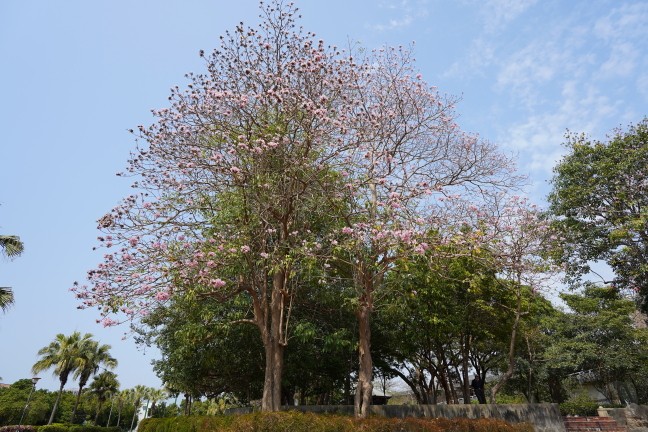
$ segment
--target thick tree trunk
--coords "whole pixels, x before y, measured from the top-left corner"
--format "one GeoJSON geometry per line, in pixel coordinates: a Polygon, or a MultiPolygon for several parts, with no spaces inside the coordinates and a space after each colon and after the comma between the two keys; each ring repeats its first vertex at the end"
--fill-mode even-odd
{"type": "Polygon", "coordinates": [[[373,387],[372,378],[373,366],[370,348],[371,348],[371,336],[370,321],[371,309],[370,302],[364,301],[361,302],[357,315],[359,327],[359,366],[358,379],[355,396],[354,411],[357,418],[365,418],[368,416],[371,403],[373,387]]]}
{"type": "Polygon", "coordinates": [[[265,353],[265,369],[264,386],[261,407],[262,411],[279,411],[281,406],[281,394],[284,354],[285,343],[283,331],[284,319],[284,305],[285,271],[277,271],[273,276],[273,284],[268,314],[270,319],[269,323],[264,322],[261,330],[265,353]]]}
{"type": "Polygon", "coordinates": [[[265,344],[265,373],[263,393],[261,407],[262,411],[279,411],[281,406],[281,386],[283,367],[283,363],[284,347],[280,344],[273,341],[265,344]]]}

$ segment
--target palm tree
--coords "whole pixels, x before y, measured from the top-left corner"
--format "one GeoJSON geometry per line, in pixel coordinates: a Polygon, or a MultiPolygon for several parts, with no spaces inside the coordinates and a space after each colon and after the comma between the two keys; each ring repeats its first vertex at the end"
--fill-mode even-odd
{"type": "Polygon", "coordinates": [[[82,338],[80,333],[76,331],[69,336],[61,334],[56,335],[55,340],[47,346],[40,349],[37,354],[42,357],[32,366],[32,372],[36,374],[47,369],[54,368],[53,374],[59,378],[60,384],[60,388],[49,419],[48,425],[52,423],[65,385],[70,374],[79,367],[80,349],[93,336],[87,332],[82,338]]]}
{"type": "Polygon", "coordinates": [[[117,393],[118,403],[118,416],[116,426],[120,427],[122,409],[125,401],[127,402],[131,400],[133,392],[133,390],[131,389],[126,389],[117,393]]]}
{"type": "Polygon", "coordinates": [[[74,423],[74,421],[82,392],[90,377],[98,372],[99,368],[103,365],[108,368],[113,368],[117,366],[117,360],[112,357],[109,352],[111,345],[99,345],[98,341],[88,340],[80,348],[80,355],[78,361],[78,366],[74,373],[74,378],[79,380],[79,388],[70,423],[74,423]]]}
{"type": "MultiPolygon", "coordinates": [[[[4,235],[0,235],[0,253],[10,258],[14,258],[22,253],[24,249],[24,245],[23,244],[18,236],[4,235]]],[[[14,298],[13,291],[8,287],[0,287],[0,310],[5,311],[14,303],[14,298]]]]}
{"type": "Polygon", "coordinates": [[[153,413],[158,403],[168,398],[168,393],[163,389],[149,388],[148,395],[148,399],[151,403],[150,410],[147,409],[147,415],[145,415],[145,419],[149,413],[153,413]]]}
{"type": "MultiPolygon", "coordinates": [[[[90,392],[97,396],[98,406],[93,424],[97,425],[98,418],[102,407],[108,398],[118,392],[119,384],[116,374],[110,371],[105,371],[95,376],[93,382],[89,385],[90,392]]],[[[108,420],[110,422],[110,415],[108,420]]]]}
{"type": "Polygon", "coordinates": [[[14,303],[14,298],[13,291],[8,287],[0,287],[0,310],[5,311],[14,303]]]}
{"type": "Polygon", "coordinates": [[[6,256],[10,258],[15,257],[21,254],[24,250],[24,245],[18,236],[10,235],[0,235],[0,251],[6,256]]]}
{"type": "Polygon", "coordinates": [[[141,385],[136,385],[132,390],[132,400],[135,408],[129,430],[133,430],[134,425],[142,399],[146,398],[148,394],[149,389],[145,386],[141,385]]]}

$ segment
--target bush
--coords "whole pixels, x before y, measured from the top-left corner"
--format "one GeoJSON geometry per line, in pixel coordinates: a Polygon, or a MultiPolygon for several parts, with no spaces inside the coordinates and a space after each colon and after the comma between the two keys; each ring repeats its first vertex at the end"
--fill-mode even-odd
{"type": "MultiPolygon", "coordinates": [[[[31,429],[35,432],[119,432],[122,430],[118,427],[104,427],[89,425],[75,425],[55,424],[49,425],[41,426],[36,429],[31,429]]],[[[0,430],[0,432],[5,432],[1,430],[0,430]]]]}
{"type": "Polygon", "coordinates": [[[67,430],[70,432],[120,432],[121,430],[120,428],[115,426],[111,427],[105,427],[90,425],[74,425],[67,430]]]}
{"type": "Polygon", "coordinates": [[[41,426],[36,430],[39,432],[68,432],[69,428],[69,426],[63,424],[59,424],[53,423],[55,424],[41,426]]]}
{"type": "Polygon", "coordinates": [[[512,425],[498,419],[439,419],[407,418],[403,419],[376,417],[360,420],[348,416],[330,415],[318,415],[311,413],[287,412],[277,412],[273,413],[257,413],[235,416],[226,416],[159,418],[144,419],[139,426],[138,432],[298,432],[400,432],[404,431],[413,432],[534,432],[530,424],[518,424],[512,425]]]}
{"type": "Polygon", "coordinates": [[[560,411],[563,416],[571,415],[584,416],[596,416],[599,404],[591,399],[589,396],[582,394],[575,397],[571,398],[565,402],[560,404],[560,411]]]}

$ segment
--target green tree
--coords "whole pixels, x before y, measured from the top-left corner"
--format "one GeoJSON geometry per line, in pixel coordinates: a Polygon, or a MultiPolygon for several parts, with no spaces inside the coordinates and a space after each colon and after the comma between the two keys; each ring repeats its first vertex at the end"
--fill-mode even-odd
{"type": "Polygon", "coordinates": [[[89,391],[97,397],[98,405],[94,420],[95,425],[97,425],[99,415],[104,404],[108,399],[108,398],[113,396],[118,392],[119,384],[116,374],[110,371],[104,371],[94,377],[94,379],[89,386],[89,391]]]}
{"type": "Polygon", "coordinates": [[[148,396],[149,390],[146,386],[140,385],[136,385],[131,391],[128,398],[134,408],[129,430],[134,430],[135,422],[138,417],[138,412],[141,406],[143,400],[145,400],[148,396]]]}
{"type": "Polygon", "coordinates": [[[620,403],[622,398],[628,402],[642,398],[642,388],[645,384],[645,366],[648,361],[648,330],[644,328],[635,328],[632,317],[636,307],[633,301],[622,297],[617,289],[607,286],[603,287],[587,285],[581,293],[560,294],[570,310],[566,313],[558,316],[550,328],[552,334],[552,342],[545,354],[545,359],[551,368],[560,370],[564,376],[570,374],[586,375],[612,402],[620,403]]]}
{"type": "Polygon", "coordinates": [[[33,388],[33,382],[29,379],[22,379],[13,383],[11,386],[0,388],[0,426],[18,424],[21,418],[24,425],[42,425],[46,423],[48,418],[50,408],[55,397],[53,393],[40,389],[33,392],[27,406],[29,395],[33,388]]]}
{"type": "Polygon", "coordinates": [[[648,178],[648,118],[644,118],[639,124],[630,126],[626,131],[618,130],[606,141],[593,140],[581,134],[570,134],[566,136],[568,153],[554,169],[553,190],[549,196],[550,210],[556,218],[555,224],[561,231],[563,239],[559,258],[565,266],[571,281],[577,284],[580,276],[590,271],[590,262],[601,260],[607,263],[614,272],[614,283],[617,287],[636,293],[641,310],[648,311],[648,190],[646,182],[648,178]]]}
{"type": "Polygon", "coordinates": [[[109,351],[111,347],[110,345],[100,344],[96,341],[89,339],[85,339],[81,341],[79,348],[79,356],[77,360],[77,367],[74,373],[74,378],[79,380],[79,387],[74,407],[72,413],[71,422],[74,423],[77,410],[83,389],[91,376],[96,374],[101,367],[112,368],[117,367],[117,360],[110,355],[109,351]]]}
{"type": "Polygon", "coordinates": [[[443,252],[437,251],[400,261],[389,274],[388,283],[393,289],[391,298],[376,319],[376,351],[384,350],[391,358],[389,369],[410,387],[420,404],[437,403],[437,390],[443,389],[447,403],[457,403],[460,397],[467,401],[470,396],[469,381],[469,370],[477,370],[483,378],[502,358],[512,321],[511,307],[514,303],[509,288],[496,279],[496,272],[491,266],[492,262],[485,254],[470,256],[446,248],[443,252]],[[460,381],[462,389],[461,394],[457,394],[454,387],[454,381],[460,381]]]}
{"type": "Polygon", "coordinates": [[[86,333],[83,337],[79,332],[75,332],[68,336],[61,334],[56,335],[55,339],[47,346],[40,349],[37,354],[41,357],[33,366],[32,370],[35,374],[48,369],[53,369],[53,374],[59,378],[60,384],[59,392],[51,412],[48,424],[53,422],[63,391],[64,387],[68,380],[70,374],[78,369],[83,346],[91,340],[92,334],[86,333]]]}

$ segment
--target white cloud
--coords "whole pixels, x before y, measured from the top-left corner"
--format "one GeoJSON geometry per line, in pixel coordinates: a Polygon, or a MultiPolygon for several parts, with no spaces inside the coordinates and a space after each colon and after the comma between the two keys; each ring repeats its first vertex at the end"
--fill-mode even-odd
{"type": "Polygon", "coordinates": [[[634,40],[638,42],[641,40],[646,40],[647,35],[646,22],[648,22],[648,2],[631,2],[614,9],[607,15],[597,20],[594,27],[594,34],[607,41],[613,42],[621,40],[634,40]]]}
{"type": "Polygon", "coordinates": [[[383,1],[378,4],[379,8],[387,10],[392,17],[385,22],[369,25],[372,30],[383,31],[395,30],[410,27],[415,20],[421,18],[428,16],[427,6],[428,0],[418,0],[413,2],[409,0],[400,0],[398,1],[383,1]]]}
{"type": "Polygon", "coordinates": [[[636,48],[631,43],[620,43],[612,46],[610,54],[606,62],[601,65],[600,70],[602,77],[613,77],[617,76],[622,77],[628,77],[634,72],[636,65],[636,61],[639,56],[636,48]]]}
{"type": "Polygon", "coordinates": [[[562,88],[560,104],[552,110],[547,110],[527,117],[524,121],[510,126],[500,141],[505,147],[517,151],[520,156],[521,168],[525,171],[532,173],[535,179],[546,179],[550,177],[552,168],[564,153],[563,143],[566,130],[574,132],[585,132],[596,138],[603,138],[607,130],[601,129],[610,123],[610,118],[616,118],[624,115],[623,106],[619,101],[613,101],[607,96],[599,92],[594,86],[573,80],[565,83],[562,88]]]}
{"type": "Polygon", "coordinates": [[[519,17],[538,1],[536,0],[486,0],[481,3],[481,14],[484,20],[484,29],[488,32],[496,32],[501,29],[505,25],[519,17]]]}

